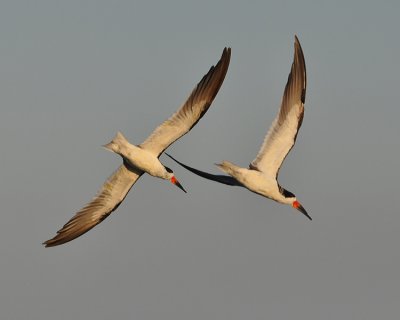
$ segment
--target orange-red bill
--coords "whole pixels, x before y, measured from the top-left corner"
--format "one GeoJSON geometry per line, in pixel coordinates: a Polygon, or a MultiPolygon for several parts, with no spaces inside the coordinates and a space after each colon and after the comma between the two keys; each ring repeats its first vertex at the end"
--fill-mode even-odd
{"type": "Polygon", "coordinates": [[[172,184],[176,185],[179,188],[186,193],[187,193],[187,192],[175,177],[174,175],[170,180],[172,184]]]}
{"type": "Polygon", "coordinates": [[[297,201],[297,200],[293,202],[292,206],[296,209],[303,213],[305,216],[311,220],[312,220],[312,219],[301,204],[297,201]]]}

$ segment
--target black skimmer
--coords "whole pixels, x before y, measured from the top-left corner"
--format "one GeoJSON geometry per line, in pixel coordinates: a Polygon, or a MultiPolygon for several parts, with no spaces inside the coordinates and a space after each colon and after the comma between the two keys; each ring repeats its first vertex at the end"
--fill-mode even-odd
{"type": "Polygon", "coordinates": [[[256,158],[250,163],[249,168],[244,168],[237,166],[230,162],[224,161],[216,166],[230,176],[215,175],[192,168],[178,161],[168,154],[167,155],[183,167],[197,175],[210,180],[233,186],[240,186],[248,189],[253,192],[276,201],[283,204],[289,204],[301,212],[311,220],[311,218],[294,194],[280,186],[277,180],[278,174],[283,161],[294,145],[304,116],[304,107],[306,91],[306,69],[303,52],[297,36],[295,36],[294,51],[294,59],[285,89],[279,112],[267,134],[256,158]]]}
{"type": "Polygon", "coordinates": [[[186,101],[172,116],[155,129],[149,137],[141,144],[137,146],[130,144],[119,131],[113,140],[104,147],[122,156],[123,164],[109,177],[95,197],[69,220],[57,233],[55,237],[42,243],[47,247],[57,246],[73,240],[90,230],[110,215],[122,202],[131,188],[144,172],[153,176],[169,180],[186,192],[175,177],[172,171],[161,163],[158,158],[171,144],[191,130],[207,111],[222,85],[230,63],[231,49],[225,48],[219,61],[216,66],[212,66],[208,72],[196,86],[186,101]]]}

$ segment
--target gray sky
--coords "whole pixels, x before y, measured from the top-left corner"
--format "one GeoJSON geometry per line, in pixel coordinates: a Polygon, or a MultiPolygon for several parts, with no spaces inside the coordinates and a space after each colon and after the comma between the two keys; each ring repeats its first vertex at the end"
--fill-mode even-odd
{"type": "Polygon", "coordinates": [[[400,313],[399,190],[400,139],[398,98],[400,66],[399,1],[207,1],[2,1],[0,5],[0,141],[2,148],[0,199],[2,206],[0,229],[0,318],[9,320],[90,319],[310,319],[393,319],[400,313]],[[231,188],[196,177],[162,155],[161,160],[174,171],[189,193],[185,194],[167,182],[145,175],[134,187],[116,213],[81,238],[58,248],[45,249],[40,243],[49,238],[90,199],[122,160],[101,148],[119,129],[134,143],[140,143],[162,121],[169,117],[182,103],[199,80],[219,58],[224,46],[232,47],[231,65],[224,83],[210,110],[192,131],[168,150],[179,159],[203,170],[218,172],[213,163],[226,159],[245,167],[254,158],[277,111],[292,61],[294,33],[298,35],[304,51],[308,75],[305,118],[295,146],[280,173],[280,183],[297,196],[314,220],[310,221],[288,206],[283,206],[239,188],[231,188]]]}

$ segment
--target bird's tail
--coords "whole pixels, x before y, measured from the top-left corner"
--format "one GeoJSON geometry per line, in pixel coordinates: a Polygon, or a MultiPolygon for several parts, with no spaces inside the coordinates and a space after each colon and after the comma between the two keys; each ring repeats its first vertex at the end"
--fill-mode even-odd
{"type": "Polygon", "coordinates": [[[222,163],[216,164],[215,165],[222,171],[231,176],[235,177],[235,174],[239,168],[239,167],[228,161],[223,160],[222,163]]]}
{"type": "Polygon", "coordinates": [[[118,131],[116,135],[113,139],[112,141],[107,144],[103,145],[104,148],[112,152],[119,154],[122,146],[126,145],[128,142],[128,140],[124,137],[122,133],[118,131]]]}

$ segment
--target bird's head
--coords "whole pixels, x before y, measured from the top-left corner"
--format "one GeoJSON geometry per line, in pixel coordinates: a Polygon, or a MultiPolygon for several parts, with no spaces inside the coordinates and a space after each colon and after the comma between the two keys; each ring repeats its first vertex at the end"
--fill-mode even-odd
{"type": "Polygon", "coordinates": [[[282,203],[290,204],[293,206],[292,207],[298,210],[304,214],[305,216],[311,220],[313,219],[308,215],[308,214],[304,208],[297,199],[295,195],[291,192],[278,185],[280,193],[284,198],[284,202],[282,203]]]}
{"type": "Polygon", "coordinates": [[[298,210],[302,213],[308,218],[311,220],[312,220],[312,219],[305,209],[304,208],[300,203],[301,202],[298,202],[296,198],[295,199],[292,203],[292,207],[298,210]]]}
{"type": "Polygon", "coordinates": [[[175,185],[179,188],[186,193],[186,191],[180,183],[176,178],[171,168],[165,167],[166,171],[167,171],[166,178],[166,179],[170,180],[171,183],[175,185]]]}

